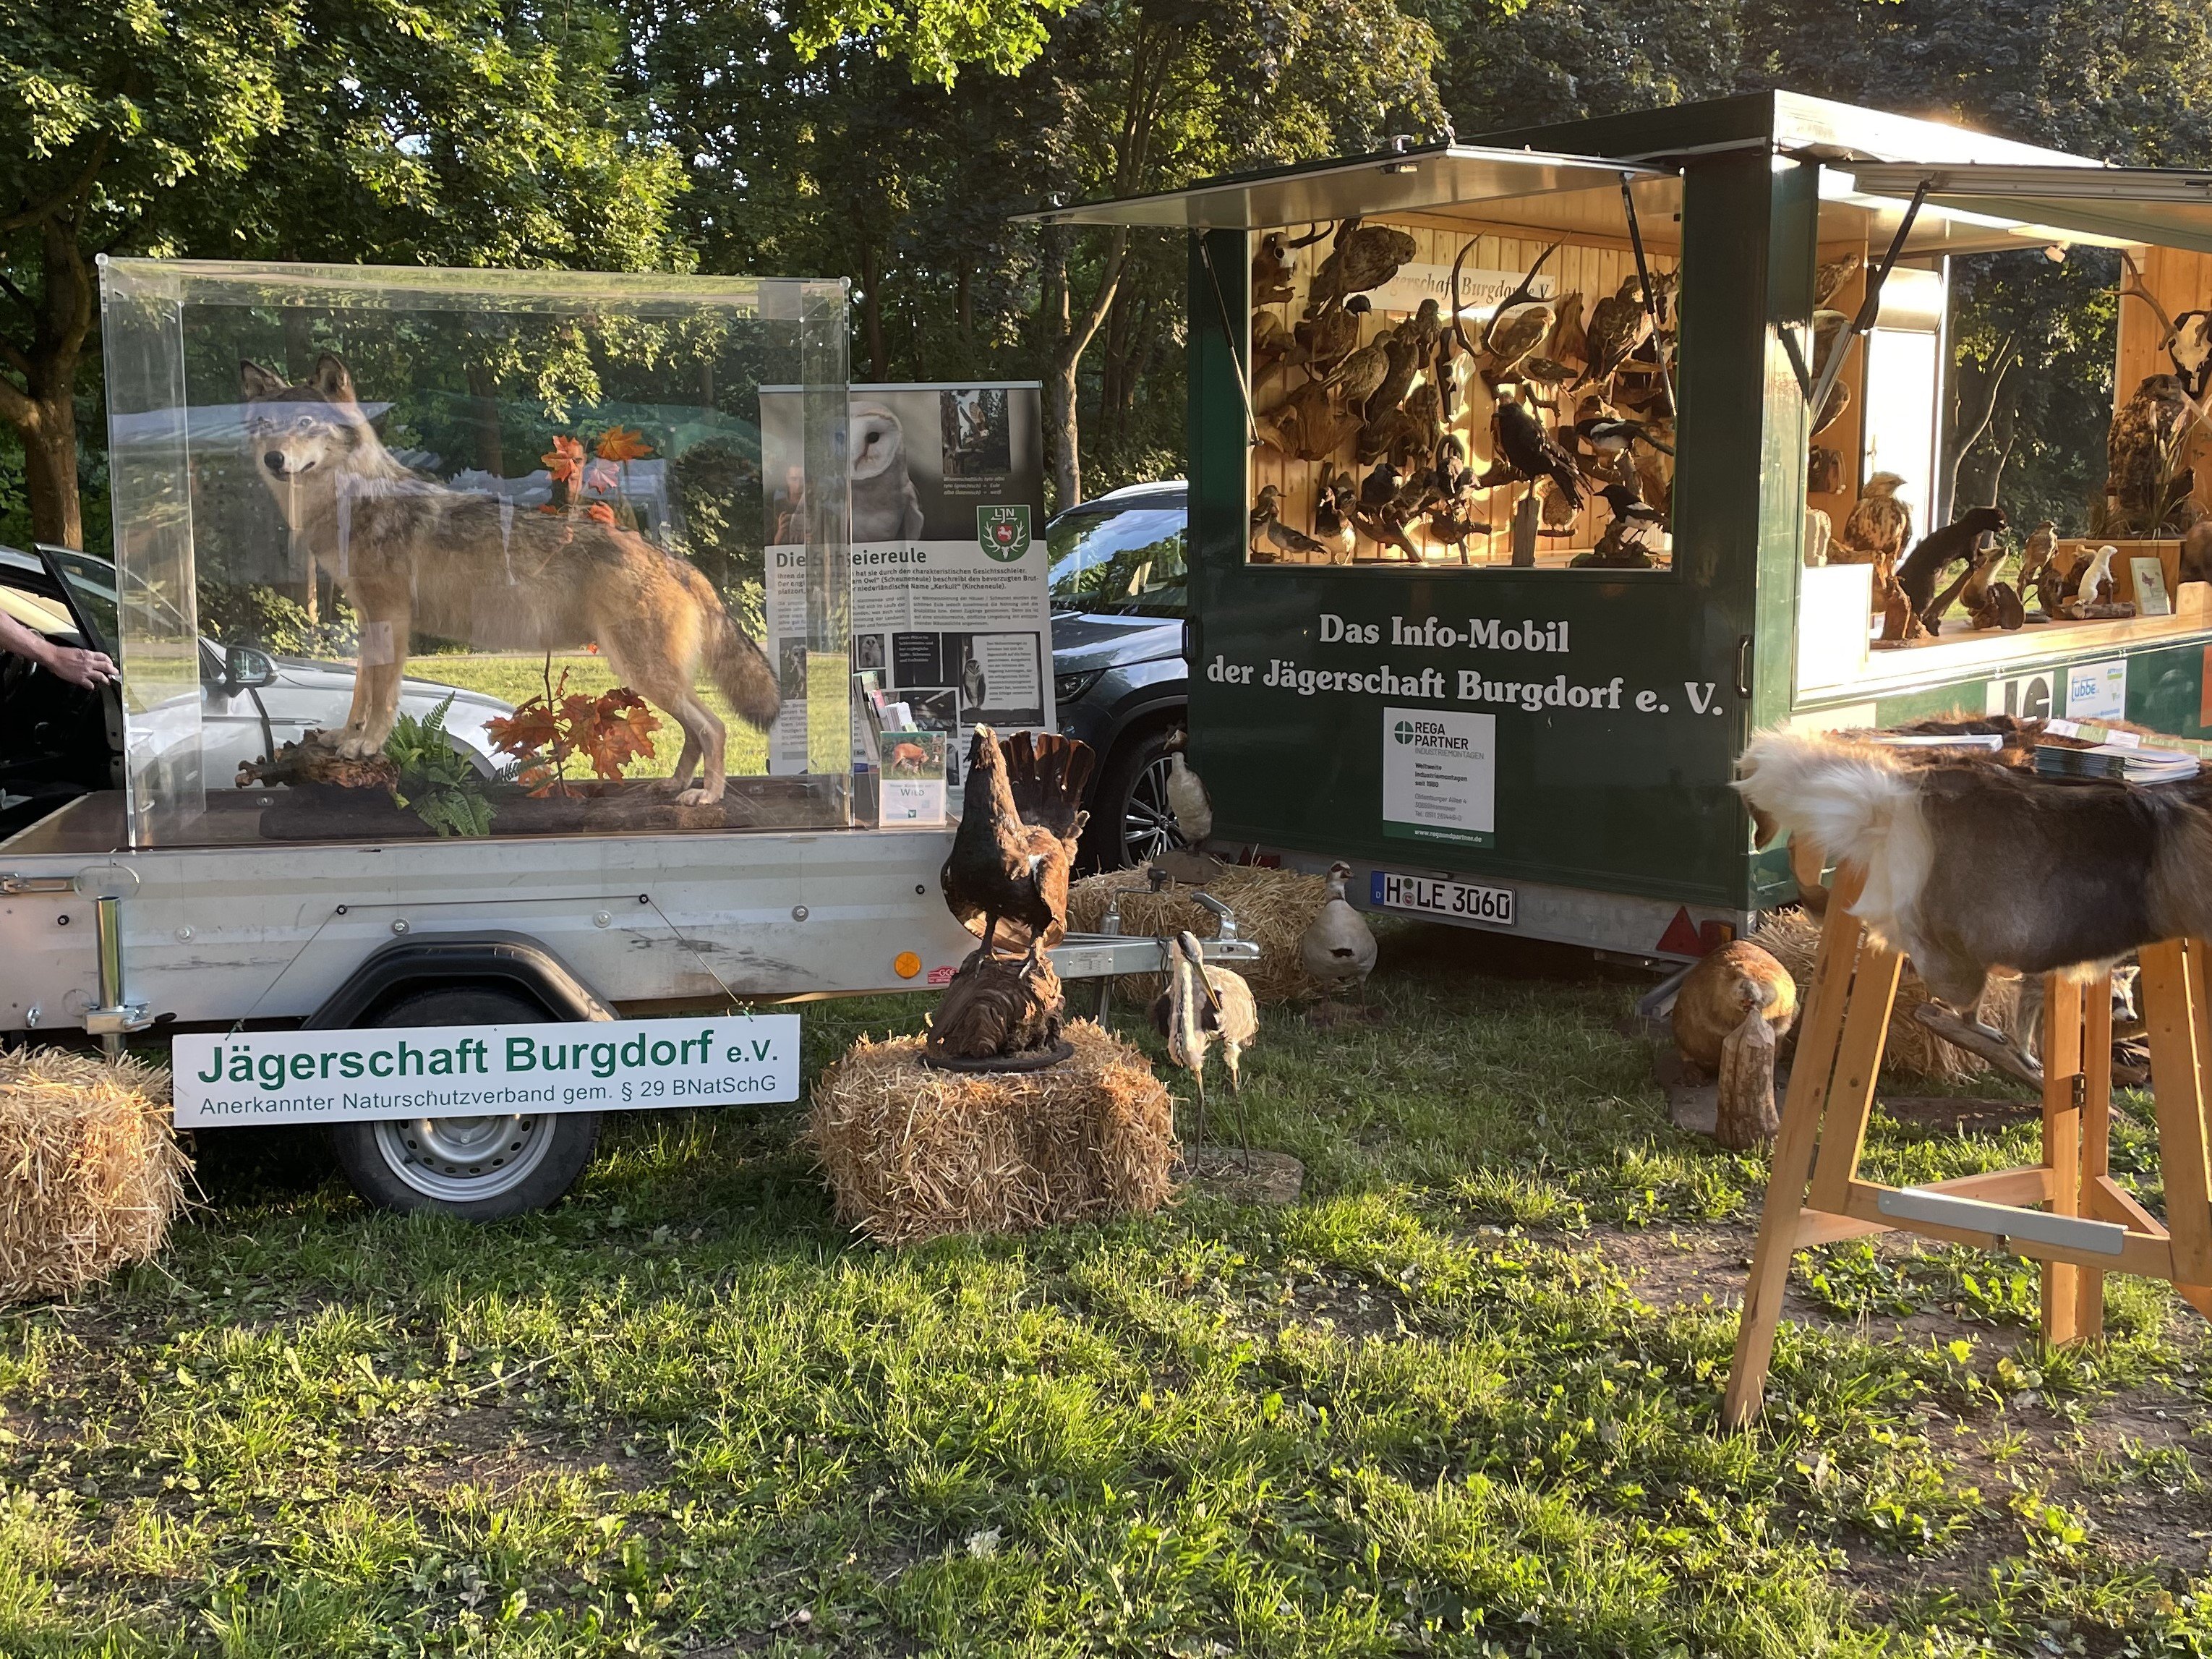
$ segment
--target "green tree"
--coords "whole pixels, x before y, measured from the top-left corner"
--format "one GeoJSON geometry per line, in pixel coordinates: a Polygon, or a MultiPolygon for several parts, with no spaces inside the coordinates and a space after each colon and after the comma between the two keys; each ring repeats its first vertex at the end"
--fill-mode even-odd
{"type": "Polygon", "coordinates": [[[10,6],[0,58],[0,286],[8,317],[0,329],[0,417],[20,445],[31,531],[38,538],[80,546],[83,526],[78,494],[77,380],[96,318],[95,255],[125,246],[162,246],[164,216],[193,181],[241,175],[256,148],[283,119],[275,61],[297,26],[295,10],[283,3],[250,14],[214,0],[127,1],[113,7],[40,3],[10,6]]]}
{"type": "Polygon", "coordinates": [[[589,3],[506,4],[495,0],[291,0],[250,11],[193,0],[72,8],[40,1],[16,9],[0,59],[12,96],[0,102],[1,289],[12,313],[0,338],[0,415],[21,447],[31,529],[38,538],[82,544],[76,441],[80,376],[95,322],[94,258],[103,252],[328,261],[645,268],[681,258],[667,228],[683,170],[657,143],[638,136],[642,110],[623,94],[614,71],[627,44],[617,14],[589,3]]]}

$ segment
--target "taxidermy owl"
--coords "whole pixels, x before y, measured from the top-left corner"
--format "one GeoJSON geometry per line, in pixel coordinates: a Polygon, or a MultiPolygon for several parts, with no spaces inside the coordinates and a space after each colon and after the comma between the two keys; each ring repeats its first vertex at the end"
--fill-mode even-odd
{"type": "Polygon", "coordinates": [[[880,404],[865,404],[852,409],[849,427],[850,539],[855,543],[915,539],[922,533],[923,516],[916,489],[909,475],[901,422],[892,411],[880,404]]]}
{"type": "Polygon", "coordinates": [[[2178,438],[2191,416],[2182,386],[2176,375],[2162,374],[2148,376],[2113,418],[2108,442],[2108,476],[2106,490],[2122,523],[2115,527],[2145,535],[2155,535],[2174,503],[2174,486],[2180,471],[2178,438]]]}

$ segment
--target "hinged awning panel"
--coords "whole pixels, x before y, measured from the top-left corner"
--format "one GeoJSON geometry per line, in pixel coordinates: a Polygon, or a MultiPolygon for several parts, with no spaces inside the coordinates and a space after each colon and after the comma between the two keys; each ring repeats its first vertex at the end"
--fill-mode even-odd
{"type": "Polygon", "coordinates": [[[2023,242],[2085,238],[2104,242],[2148,243],[2212,252],[2212,173],[2173,169],[2011,165],[1953,165],[1838,162],[1828,164],[1851,176],[1856,191],[1865,195],[1905,200],[1925,181],[1929,202],[1948,211],[2014,222],[2023,242]]]}
{"type": "Polygon", "coordinates": [[[1381,155],[1209,180],[1182,191],[1080,204],[1021,216],[1023,222],[1191,229],[1259,229],[1338,221],[1355,214],[1370,216],[1452,210],[1538,196],[1597,189],[1617,191],[1623,174],[1638,182],[1672,180],[1674,173],[1632,162],[1530,151],[1433,145],[1381,155]]]}

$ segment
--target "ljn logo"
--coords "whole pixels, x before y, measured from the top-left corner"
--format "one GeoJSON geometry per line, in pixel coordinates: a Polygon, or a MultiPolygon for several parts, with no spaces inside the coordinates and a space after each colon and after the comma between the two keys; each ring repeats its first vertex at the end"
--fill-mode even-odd
{"type": "Polygon", "coordinates": [[[1395,725],[1393,735],[1399,744],[1409,744],[1414,741],[1415,732],[1412,722],[1401,720],[1395,725]]]}

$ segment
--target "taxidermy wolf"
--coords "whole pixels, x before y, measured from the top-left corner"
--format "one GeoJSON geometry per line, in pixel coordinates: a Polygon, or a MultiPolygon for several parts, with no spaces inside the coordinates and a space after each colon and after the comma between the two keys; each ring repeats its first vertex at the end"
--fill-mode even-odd
{"type": "Polygon", "coordinates": [[[361,620],[354,702],[337,747],[348,757],[379,753],[394,725],[411,631],[420,629],[486,648],[539,652],[598,644],[622,683],[672,716],[684,736],[670,786],[682,805],[719,802],[726,788],[726,728],[694,690],[702,665],[742,718],[764,727],[779,710],[778,683],[763,652],[736,629],[711,586],[693,566],[626,529],[584,514],[517,511],[496,495],[455,489],[407,468],[385,447],[359,403],[346,363],[325,352],[305,382],[293,383],[249,361],[240,364],[247,437],[254,461],[289,529],[339,580],[361,620]]]}

